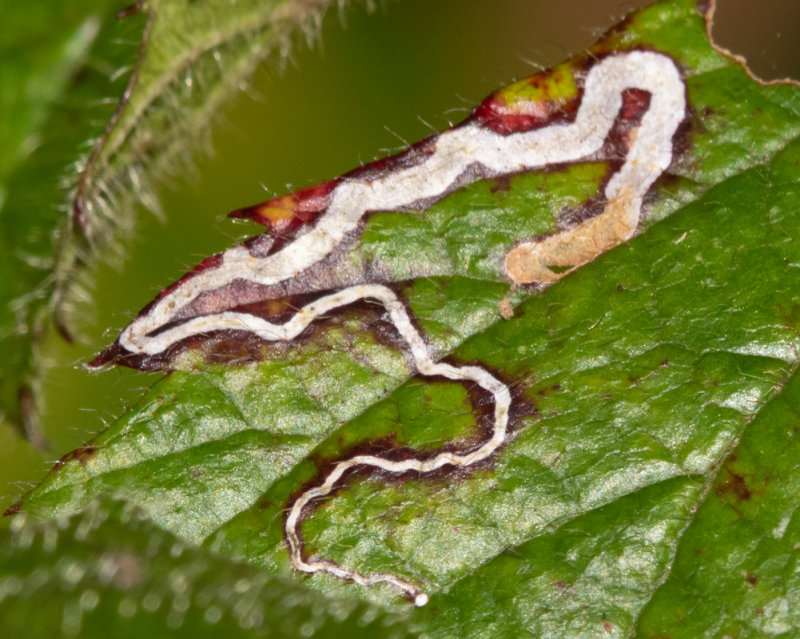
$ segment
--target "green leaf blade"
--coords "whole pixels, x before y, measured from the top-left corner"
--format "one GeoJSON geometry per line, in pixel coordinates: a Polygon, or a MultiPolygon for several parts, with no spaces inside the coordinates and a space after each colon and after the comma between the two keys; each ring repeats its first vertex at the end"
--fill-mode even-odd
{"type": "MultiPolygon", "coordinates": [[[[416,215],[376,212],[351,259],[378,261],[399,285],[433,350],[457,365],[478,362],[515,389],[513,435],[492,458],[479,466],[429,478],[356,476],[316,506],[300,526],[307,552],[366,573],[387,572],[420,584],[433,596],[426,609],[407,612],[421,631],[437,636],[630,636],[634,631],[673,634],[683,618],[667,615],[673,600],[690,609],[693,533],[709,543],[702,514],[734,476],[747,476],[727,455],[750,436],[774,402],[790,396],[798,351],[798,202],[800,154],[797,86],[760,87],[706,42],[704,25],[692,2],[671,2],[646,9],[596,49],[686,42],[685,50],[666,49],[684,64],[692,114],[670,173],[657,182],[642,233],[542,292],[511,290],[491,254],[498,244],[500,255],[519,239],[552,231],[559,215],[596,194],[605,167],[589,163],[511,178],[509,186],[490,180],[468,186],[416,215]],[[507,320],[498,310],[505,301],[516,308],[507,320]],[[759,105],[748,116],[741,104],[759,105]]],[[[487,425],[480,398],[457,386],[415,376],[404,354],[381,326],[381,310],[360,308],[329,320],[292,349],[264,348],[260,363],[239,368],[210,365],[190,353],[179,371],[155,385],[141,403],[93,442],[91,458],[73,457],[23,501],[23,509],[45,517],[79,509],[98,495],[113,493],[139,504],[162,526],[183,540],[332,593],[396,605],[398,592],[385,587],[357,587],[327,575],[299,578],[289,560],[284,531],[286,512],[298,494],[353,451],[382,452],[406,445],[418,450],[456,439],[461,444],[479,439],[487,425]]],[[[789,602],[762,588],[757,597],[774,607],[754,632],[793,631],[789,602]]],[[[688,636],[712,625],[710,604],[688,636]]],[[[796,497],[786,476],[786,502],[777,510],[787,514],[796,497]]],[[[730,547],[741,553],[748,537],[731,531],[730,547]]],[[[711,515],[711,522],[734,521],[728,513],[711,515]]],[[[732,570],[725,578],[741,589],[732,570]]]]}

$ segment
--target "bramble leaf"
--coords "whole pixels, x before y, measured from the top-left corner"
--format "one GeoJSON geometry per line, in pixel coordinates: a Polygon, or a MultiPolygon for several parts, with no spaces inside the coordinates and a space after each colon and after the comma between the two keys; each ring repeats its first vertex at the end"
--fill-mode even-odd
{"type": "MultiPolygon", "coordinates": [[[[418,584],[432,596],[427,606],[406,611],[415,629],[434,637],[547,636],[761,636],[798,631],[794,514],[800,501],[794,452],[800,309],[798,198],[800,194],[800,88],[787,84],[761,85],[707,41],[705,19],[692,0],[676,0],[640,10],[589,51],[591,58],[570,62],[531,87],[551,86],[550,97],[575,96],[565,82],[608,53],[646,48],[674,59],[686,83],[689,118],[675,139],[673,163],[648,194],[638,236],[544,289],[513,288],[497,264],[517,240],[569,227],[603,187],[615,157],[599,157],[467,184],[434,203],[422,201],[413,212],[371,212],[348,256],[394,284],[434,354],[455,366],[482,366],[513,389],[512,434],[487,462],[432,476],[352,475],[299,523],[306,553],[367,573],[391,573],[418,584]]],[[[487,434],[487,396],[452,380],[419,376],[379,305],[360,304],[316,323],[300,339],[267,344],[209,339],[169,363],[177,370],[148,390],[140,403],[87,445],[69,454],[21,504],[23,511],[45,518],[82,509],[99,495],[116,495],[139,505],[155,523],[185,541],[330,593],[402,605],[396,591],[384,586],[357,586],[324,574],[302,577],[292,567],[286,541],[286,514],[300,494],[353,452],[388,455],[479,443],[487,434]],[[213,361],[241,357],[238,367],[213,361]]],[[[291,210],[288,205],[255,211],[268,221],[291,210]]],[[[499,95],[512,103],[521,86],[499,95]]]]}

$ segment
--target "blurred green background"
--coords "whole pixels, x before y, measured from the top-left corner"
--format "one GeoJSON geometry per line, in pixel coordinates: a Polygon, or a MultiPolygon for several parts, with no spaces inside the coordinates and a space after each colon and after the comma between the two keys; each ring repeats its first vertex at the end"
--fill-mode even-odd
{"type": "MultiPolygon", "coordinates": [[[[211,133],[213,150],[199,149],[161,180],[160,191],[164,220],[142,209],[137,234],[129,240],[127,257],[119,268],[99,265],[94,273],[96,305],[80,308],[76,315],[82,333],[82,343],[67,345],[53,334],[46,337],[43,427],[53,449],[42,454],[5,427],[0,433],[0,509],[7,506],[44,474],[57,458],[91,437],[128,407],[158,377],[120,368],[89,375],[79,365],[112,341],[132,316],[162,288],[204,257],[260,230],[256,225],[226,220],[227,211],[291,190],[329,179],[362,163],[391,152],[467,116],[472,106],[494,89],[582,51],[626,12],[648,3],[605,0],[382,0],[368,10],[358,1],[343,10],[330,9],[315,45],[298,44],[284,72],[265,67],[217,118],[211,133]]],[[[800,3],[796,0],[719,0],[716,33],[719,43],[745,55],[762,78],[800,77],[800,3]]]]}

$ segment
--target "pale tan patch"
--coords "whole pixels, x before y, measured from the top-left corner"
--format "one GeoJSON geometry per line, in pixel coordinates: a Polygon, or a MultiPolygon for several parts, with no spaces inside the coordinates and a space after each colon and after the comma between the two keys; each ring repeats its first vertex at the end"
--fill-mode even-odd
{"type": "Polygon", "coordinates": [[[538,240],[520,243],[505,256],[505,274],[516,284],[550,284],[630,238],[637,228],[640,206],[631,186],[621,188],[621,194],[609,202],[601,214],[572,228],[538,240]],[[558,272],[551,267],[558,267],[558,272]]]}
{"type": "Polygon", "coordinates": [[[514,315],[514,311],[510,301],[508,298],[504,298],[499,302],[498,306],[500,314],[505,320],[511,319],[514,315]]]}

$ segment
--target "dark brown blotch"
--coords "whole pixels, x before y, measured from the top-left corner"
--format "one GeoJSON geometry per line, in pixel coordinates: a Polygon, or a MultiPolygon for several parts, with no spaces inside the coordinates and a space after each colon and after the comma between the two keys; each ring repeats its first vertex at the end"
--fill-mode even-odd
{"type": "Polygon", "coordinates": [[[92,458],[96,453],[96,448],[91,445],[84,445],[62,456],[56,463],[53,469],[55,471],[59,470],[68,463],[74,461],[78,461],[81,466],[85,466],[88,460],[92,458]]]}
{"type": "Polygon", "coordinates": [[[726,480],[717,486],[716,491],[718,496],[722,497],[729,495],[733,497],[739,502],[750,501],[752,494],[743,475],[732,472],[730,469],[726,469],[726,480]]]}

